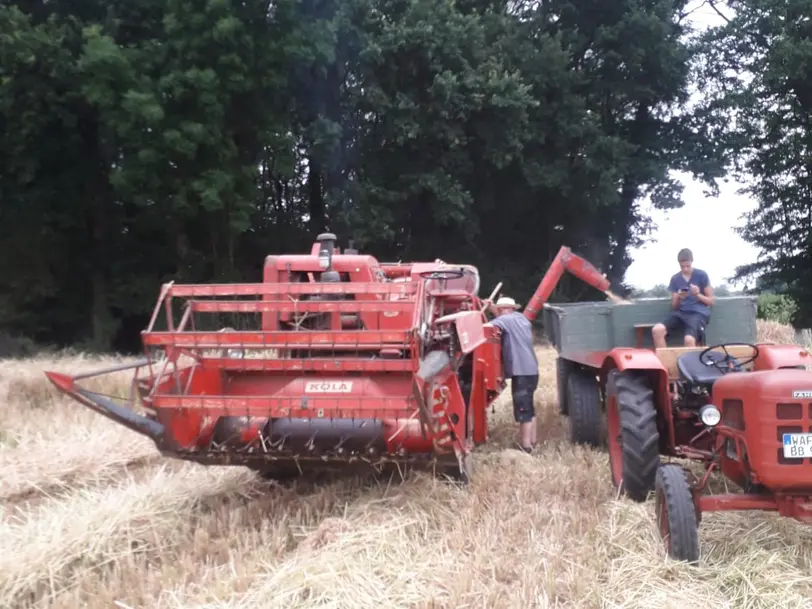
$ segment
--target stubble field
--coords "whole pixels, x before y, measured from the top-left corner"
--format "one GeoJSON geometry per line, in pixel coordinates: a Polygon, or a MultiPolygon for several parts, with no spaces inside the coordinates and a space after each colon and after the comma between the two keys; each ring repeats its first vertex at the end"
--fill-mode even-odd
{"type": "MultiPolygon", "coordinates": [[[[573,447],[566,440],[566,419],[557,415],[553,350],[539,349],[541,385],[536,394],[541,449],[532,457],[509,449],[515,431],[507,392],[490,415],[491,443],[476,455],[476,478],[468,488],[452,486],[425,474],[413,474],[401,483],[345,478],[322,484],[302,482],[288,489],[270,484],[244,468],[204,467],[161,458],[149,441],[54,393],[41,371],[47,369],[70,371],[96,368],[102,362],[88,358],[0,362],[0,393],[4,396],[0,418],[0,607],[123,608],[262,608],[279,607],[414,608],[639,607],[643,608],[812,607],[812,529],[767,513],[707,514],[701,526],[702,562],[699,569],[666,561],[655,529],[652,501],[642,505],[614,497],[605,453],[573,447]]],[[[127,392],[128,375],[113,381],[107,391],[127,392]]],[[[764,337],[778,339],[783,329],[762,324],[764,337]]]]}

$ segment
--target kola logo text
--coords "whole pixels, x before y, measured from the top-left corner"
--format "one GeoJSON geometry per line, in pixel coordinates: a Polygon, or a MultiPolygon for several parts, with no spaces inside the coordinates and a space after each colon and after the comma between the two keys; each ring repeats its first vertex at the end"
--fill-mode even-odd
{"type": "Polygon", "coordinates": [[[347,393],[351,392],[353,383],[350,381],[307,381],[305,384],[305,393],[347,393]]]}

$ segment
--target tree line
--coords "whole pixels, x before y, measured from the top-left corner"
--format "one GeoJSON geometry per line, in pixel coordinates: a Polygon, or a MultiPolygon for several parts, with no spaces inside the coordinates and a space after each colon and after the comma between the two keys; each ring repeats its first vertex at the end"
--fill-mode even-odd
{"type": "MultiPolygon", "coordinates": [[[[569,245],[601,268],[621,291],[631,249],[649,237],[651,225],[639,206],[648,198],[659,210],[681,206],[681,187],[671,172],[684,170],[714,190],[715,180],[740,167],[754,176],[763,210],[748,220],[745,236],[771,256],[757,271],[800,291],[803,279],[785,271],[805,258],[760,228],[775,206],[785,205],[785,217],[803,218],[803,137],[792,130],[803,124],[801,101],[791,102],[785,129],[799,144],[790,148],[775,140],[773,154],[795,155],[786,164],[763,158],[769,137],[754,148],[752,132],[776,109],[759,96],[764,86],[789,98],[799,95],[787,82],[763,72],[787,70],[786,62],[762,63],[780,36],[801,36],[804,25],[760,17],[768,2],[737,3],[734,17],[705,33],[692,29],[691,13],[699,3],[680,0],[544,0],[532,3],[491,0],[117,0],[5,1],[0,11],[0,319],[7,331],[44,342],[100,349],[134,349],[162,282],[257,281],[266,254],[306,251],[315,235],[327,229],[383,260],[440,258],[477,264],[486,287],[503,280],[507,293],[526,301],[561,244],[569,245]],[[713,63],[760,76],[731,90],[730,75],[713,63]],[[795,175],[795,190],[768,174],[767,170],[795,175]],[[695,87],[707,93],[699,104],[688,104],[695,87]],[[745,45],[751,64],[733,52],[745,45]]],[[[564,279],[555,298],[596,297],[576,280],[564,279]]]]}

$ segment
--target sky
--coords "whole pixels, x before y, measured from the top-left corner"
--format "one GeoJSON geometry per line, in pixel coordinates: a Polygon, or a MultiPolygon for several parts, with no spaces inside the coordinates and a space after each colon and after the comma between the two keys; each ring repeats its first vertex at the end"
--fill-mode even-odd
{"type": "Polygon", "coordinates": [[[681,177],[685,187],[683,198],[685,205],[681,208],[665,212],[644,207],[645,214],[650,216],[657,227],[651,236],[653,241],[630,252],[633,262],[626,273],[625,282],[639,289],[648,289],[657,284],[668,284],[671,276],[679,270],[677,255],[680,249],[687,247],[694,253],[694,266],[707,272],[713,286],[726,284],[735,289],[743,287],[740,283],[727,281],[735,272],[735,267],[756,261],[759,251],[736,234],[735,229],[744,223],[740,216],[755,207],[755,201],[751,198],[736,192],[743,185],[732,180],[719,183],[720,194],[716,197],[704,195],[705,187],[689,177],[681,177]]]}
{"type": "MultiPolygon", "coordinates": [[[[685,204],[682,208],[665,212],[652,209],[646,203],[642,211],[651,217],[656,227],[649,239],[653,241],[630,251],[633,262],[626,273],[625,282],[639,289],[648,289],[657,284],[668,284],[671,276],[679,270],[677,255],[680,249],[686,247],[692,250],[694,257],[694,266],[707,272],[713,286],[726,284],[735,289],[744,287],[739,283],[727,280],[734,275],[735,267],[757,261],[759,250],[747,243],[736,234],[735,229],[743,224],[742,215],[755,207],[754,199],[736,192],[744,185],[731,179],[728,183],[719,182],[720,194],[716,197],[704,195],[705,187],[685,174],[679,174],[685,187],[683,197],[685,204]]],[[[722,20],[711,8],[697,0],[695,6],[700,6],[691,15],[690,21],[698,28],[719,24],[722,20]]]]}

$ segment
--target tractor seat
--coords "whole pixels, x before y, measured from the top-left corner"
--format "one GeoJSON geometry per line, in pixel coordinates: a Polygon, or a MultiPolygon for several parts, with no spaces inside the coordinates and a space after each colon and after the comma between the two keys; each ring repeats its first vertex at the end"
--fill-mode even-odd
{"type": "MultiPolygon", "coordinates": [[[[677,363],[677,367],[682,378],[684,380],[694,384],[712,384],[719,378],[725,374],[716,366],[707,364],[700,361],[700,355],[703,351],[695,351],[686,353],[678,358],[677,363]]],[[[714,351],[710,351],[705,357],[706,362],[714,361],[723,364],[727,358],[724,353],[714,351]]],[[[733,370],[741,370],[738,360],[732,358],[734,367],[733,370]]]]}

